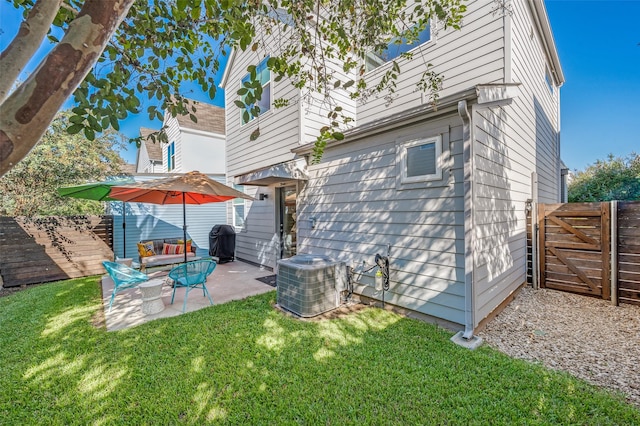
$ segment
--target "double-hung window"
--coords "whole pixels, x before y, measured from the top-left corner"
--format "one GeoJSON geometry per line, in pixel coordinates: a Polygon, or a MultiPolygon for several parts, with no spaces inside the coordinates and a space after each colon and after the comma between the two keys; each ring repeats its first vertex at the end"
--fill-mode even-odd
{"type": "Polygon", "coordinates": [[[386,48],[381,51],[375,52],[367,52],[365,59],[365,63],[366,71],[370,71],[382,65],[395,59],[417,47],[431,40],[431,26],[427,25],[418,35],[417,39],[410,44],[405,38],[395,38],[389,42],[386,48]]]}
{"type": "MultiPolygon", "coordinates": [[[[245,199],[239,198],[234,198],[232,202],[233,208],[233,223],[234,227],[239,228],[243,228],[245,222],[246,212],[245,199]]],[[[244,186],[234,184],[234,189],[244,193],[244,186]]]]}
{"type": "Polygon", "coordinates": [[[168,145],[167,150],[167,171],[171,171],[175,169],[175,142],[172,142],[168,145]]]}
{"type": "Polygon", "coordinates": [[[257,82],[259,83],[260,89],[251,86],[251,75],[249,72],[241,81],[241,90],[246,88],[246,93],[242,95],[241,102],[246,103],[247,96],[257,97],[258,92],[260,92],[260,100],[247,106],[242,111],[241,120],[244,125],[269,110],[271,106],[271,81],[270,72],[267,66],[268,56],[256,66],[256,72],[257,82]]]}

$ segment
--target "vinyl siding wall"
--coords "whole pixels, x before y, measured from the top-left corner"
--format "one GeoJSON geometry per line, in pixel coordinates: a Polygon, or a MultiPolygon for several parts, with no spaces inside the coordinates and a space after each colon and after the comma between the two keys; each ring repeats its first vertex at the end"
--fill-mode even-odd
{"type": "MultiPolygon", "coordinates": [[[[394,113],[429,102],[428,95],[416,91],[416,85],[426,70],[426,65],[415,65],[432,63],[432,70],[444,77],[443,86],[438,96],[444,97],[480,84],[504,82],[504,42],[503,17],[498,13],[494,15],[492,5],[485,0],[476,0],[468,3],[461,30],[436,30],[432,34],[432,41],[415,50],[413,59],[398,59],[401,72],[392,101],[389,105],[383,93],[358,104],[357,115],[358,126],[394,113]]],[[[377,83],[391,64],[386,64],[366,74],[367,86],[372,87],[377,83]]]]}
{"type": "Polygon", "coordinates": [[[183,128],[180,135],[182,148],[181,147],[183,172],[187,172],[196,170],[204,173],[225,174],[225,136],[219,134],[198,132],[183,128]]]}
{"type": "Polygon", "coordinates": [[[517,123],[520,132],[535,137],[532,159],[535,159],[535,170],[538,175],[538,201],[542,203],[557,203],[560,198],[560,151],[559,138],[560,126],[559,117],[560,99],[560,89],[555,87],[552,94],[545,80],[545,68],[547,61],[542,45],[541,37],[532,21],[532,12],[526,2],[514,2],[514,12],[512,24],[513,52],[512,71],[514,81],[521,82],[521,96],[517,99],[510,114],[511,120],[517,123]]]}
{"type": "Polygon", "coordinates": [[[290,160],[294,158],[291,149],[299,145],[299,119],[298,90],[292,86],[288,80],[284,79],[275,83],[273,74],[271,78],[271,85],[272,101],[279,98],[289,99],[291,104],[284,108],[275,109],[272,104],[270,109],[257,118],[243,125],[241,123],[241,110],[234,103],[238,98],[237,92],[241,84],[241,80],[247,73],[246,69],[250,65],[256,65],[270,53],[260,49],[256,52],[237,52],[232,68],[229,72],[229,77],[225,90],[227,142],[227,174],[231,177],[290,160]],[[261,135],[254,141],[250,141],[250,136],[259,127],[261,135]]]}
{"type": "Polygon", "coordinates": [[[139,150],[136,167],[136,173],[142,173],[149,172],[151,167],[148,153],[144,143],[140,146],[139,150]]]}
{"type": "MultiPolygon", "coordinates": [[[[320,129],[329,124],[332,120],[327,117],[330,110],[325,101],[320,94],[314,93],[303,96],[300,106],[301,127],[300,136],[300,140],[301,144],[305,144],[315,142],[320,133],[320,129]]],[[[332,101],[343,108],[341,113],[345,116],[350,117],[353,121],[348,124],[346,128],[351,128],[357,126],[356,107],[356,101],[351,99],[350,96],[355,89],[344,89],[341,88],[331,91],[331,95],[332,101]]],[[[342,66],[334,62],[328,61],[327,65],[334,79],[336,79],[344,83],[350,80],[355,80],[355,74],[347,74],[343,71],[342,66]]],[[[340,118],[336,121],[340,122],[340,118]]]]}
{"type": "MultiPolygon", "coordinates": [[[[274,269],[279,255],[279,235],[276,231],[276,196],[274,187],[265,187],[245,186],[245,192],[256,199],[252,201],[244,201],[246,215],[244,227],[236,227],[236,258],[274,269]],[[259,200],[259,194],[267,194],[267,199],[259,200]]],[[[233,224],[233,204],[228,201],[227,206],[228,223],[233,224]]],[[[228,179],[228,185],[233,185],[233,178],[228,179]]]]}
{"type": "Polygon", "coordinates": [[[531,14],[526,2],[512,2],[514,12],[507,26],[511,58],[510,66],[511,82],[522,83],[518,88],[519,94],[511,104],[489,108],[476,105],[473,109],[474,195],[473,205],[475,246],[474,251],[474,321],[476,326],[525,280],[526,254],[526,229],[525,210],[526,200],[534,198],[531,187],[532,172],[538,172],[539,202],[558,202],[560,177],[559,173],[558,118],[559,101],[557,87],[552,96],[545,82],[545,58],[539,36],[531,20],[531,14]]]}
{"type": "Polygon", "coordinates": [[[298,230],[299,252],[326,255],[345,262],[356,269],[355,292],[377,299],[381,299],[381,293],[375,291],[373,274],[375,270],[363,274],[363,262],[373,266],[376,253],[385,255],[390,244],[390,292],[386,293],[385,300],[389,303],[461,324],[464,319],[464,288],[463,169],[461,120],[456,116],[447,118],[389,131],[327,149],[321,164],[309,167],[310,179],[299,195],[297,222],[298,230]],[[445,133],[443,137],[443,180],[424,184],[421,188],[397,190],[396,145],[412,138],[432,136],[443,129],[445,133]],[[311,217],[316,218],[316,227],[311,229],[311,217]]]}

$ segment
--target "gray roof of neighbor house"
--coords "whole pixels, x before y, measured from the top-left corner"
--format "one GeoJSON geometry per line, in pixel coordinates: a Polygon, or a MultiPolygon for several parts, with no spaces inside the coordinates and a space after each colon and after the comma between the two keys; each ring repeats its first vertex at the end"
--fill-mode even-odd
{"type": "Polygon", "coordinates": [[[125,175],[132,175],[136,173],[136,166],[135,164],[125,163],[121,168],[121,173],[125,175]]]}
{"type": "Polygon", "coordinates": [[[152,133],[157,131],[157,130],[146,128],[140,128],[140,134],[142,138],[142,142],[145,146],[150,160],[155,161],[162,161],[162,148],[161,144],[157,140],[154,144],[153,140],[147,139],[147,136],[152,133]]]}
{"type": "Polygon", "coordinates": [[[180,115],[176,116],[180,127],[190,129],[220,134],[225,135],[225,113],[224,108],[219,107],[206,103],[195,101],[189,101],[193,102],[197,110],[195,114],[198,120],[197,123],[192,121],[188,114],[183,116],[180,115]]]}

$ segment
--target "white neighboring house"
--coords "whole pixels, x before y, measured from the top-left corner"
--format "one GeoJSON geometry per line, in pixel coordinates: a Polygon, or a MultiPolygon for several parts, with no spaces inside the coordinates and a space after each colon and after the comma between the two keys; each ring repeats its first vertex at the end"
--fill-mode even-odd
{"type": "Polygon", "coordinates": [[[159,173],[163,172],[163,164],[162,147],[160,143],[155,143],[151,140],[147,139],[148,135],[156,131],[148,128],[140,128],[141,145],[137,152],[136,165],[135,169],[136,173],[159,173]]]}
{"type": "MultiPolygon", "coordinates": [[[[222,183],[226,182],[224,157],[226,140],[225,135],[224,109],[206,103],[196,102],[197,122],[193,122],[189,116],[172,117],[166,113],[163,124],[166,128],[169,143],[155,143],[145,137],[156,130],[141,128],[140,133],[143,139],[137,154],[135,181],[142,182],[197,170],[222,183]]],[[[141,203],[126,203],[126,256],[137,258],[136,242],[159,238],[181,238],[183,221],[182,205],[157,205],[141,203]]],[[[226,203],[211,203],[200,205],[188,205],[186,210],[188,238],[193,240],[199,256],[207,255],[209,244],[209,232],[214,225],[227,223],[226,216],[226,203]]],[[[114,254],[123,258],[122,208],[121,203],[113,203],[111,209],[114,215],[114,254]]]]}
{"type": "Polygon", "coordinates": [[[163,173],[184,173],[196,170],[204,173],[225,174],[225,109],[216,106],[200,102],[195,102],[197,122],[192,121],[188,115],[172,117],[169,113],[165,113],[163,125],[166,129],[168,143],[162,143],[163,173]]]}
{"type": "MultiPolygon", "coordinates": [[[[363,264],[373,265],[376,254],[390,255],[390,288],[384,297],[386,302],[448,325],[464,329],[466,338],[526,280],[526,201],[559,202],[561,198],[560,125],[560,89],[564,78],[545,8],[541,0],[506,1],[504,10],[485,0],[468,1],[461,31],[443,30],[434,21],[419,45],[411,46],[414,59],[398,59],[402,72],[392,104],[381,96],[357,104],[344,95],[343,109],[354,117],[354,127],[345,133],[345,140],[330,142],[319,165],[308,164],[314,139],[327,116],[303,101],[275,110],[271,101],[282,97],[299,101],[302,95],[286,81],[276,82],[262,64],[270,51],[232,52],[221,83],[226,95],[227,151],[227,178],[257,199],[252,202],[238,202],[229,209],[229,221],[237,225],[237,258],[274,268],[278,260],[299,252],[327,255],[355,268],[354,294],[379,300],[383,295],[374,287],[373,271],[365,274],[363,264]],[[260,116],[245,122],[234,102],[249,65],[257,65],[266,96],[260,116]],[[445,77],[436,109],[416,87],[428,61],[436,72],[445,77]],[[250,135],[259,127],[259,139],[250,142],[250,135]]],[[[372,86],[390,64],[382,55],[371,55],[365,77],[372,86]]]]}

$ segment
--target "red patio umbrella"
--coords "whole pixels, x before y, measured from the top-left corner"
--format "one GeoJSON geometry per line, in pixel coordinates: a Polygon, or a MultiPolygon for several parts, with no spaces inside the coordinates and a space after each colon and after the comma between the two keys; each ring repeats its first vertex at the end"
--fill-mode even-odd
{"type": "Polygon", "coordinates": [[[165,205],[170,204],[183,204],[183,230],[185,246],[185,264],[187,261],[186,245],[187,237],[186,212],[186,204],[202,204],[226,201],[235,198],[241,198],[253,200],[253,198],[224,184],[220,183],[197,171],[193,171],[182,175],[132,184],[113,186],[109,195],[113,199],[129,202],[139,202],[165,205]]]}

